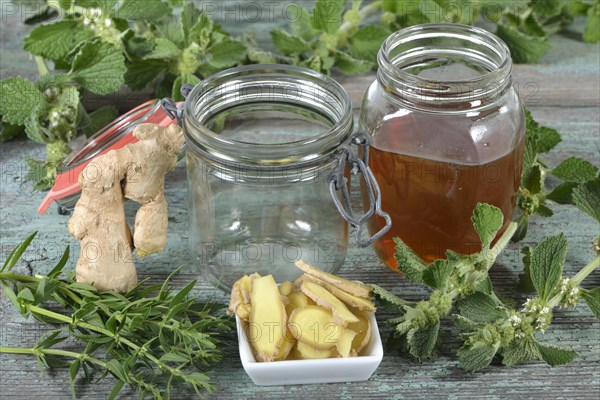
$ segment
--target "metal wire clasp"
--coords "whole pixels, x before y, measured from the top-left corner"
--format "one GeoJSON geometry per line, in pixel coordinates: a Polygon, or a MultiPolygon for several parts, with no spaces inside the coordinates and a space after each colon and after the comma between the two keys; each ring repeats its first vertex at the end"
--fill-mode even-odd
{"type": "MultiPolygon", "coordinates": [[[[161,101],[161,105],[166,114],[172,119],[177,119],[178,124],[181,124],[183,116],[183,104],[179,108],[173,98],[163,98],[161,101]]],[[[190,84],[185,84],[181,86],[180,92],[184,98],[187,98],[194,86],[190,84]]]]}
{"type": "Polygon", "coordinates": [[[391,216],[381,209],[381,193],[377,181],[368,165],[368,148],[370,141],[369,135],[363,132],[356,132],[349,138],[347,142],[340,146],[337,156],[338,162],[337,170],[331,175],[329,183],[330,193],[336,207],[344,219],[352,226],[356,228],[356,241],[360,247],[364,247],[368,246],[383,236],[391,227],[391,216]],[[351,175],[361,175],[364,181],[364,185],[369,202],[367,211],[361,216],[356,218],[352,210],[349,190],[348,187],[348,180],[344,173],[347,164],[350,168],[351,175]],[[375,214],[385,219],[385,224],[380,230],[370,237],[363,238],[363,231],[366,221],[375,214]],[[358,157],[351,145],[356,145],[360,147],[362,151],[361,157],[358,157]],[[338,191],[341,191],[343,201],[343,205],[338,195],[338,191]]]}

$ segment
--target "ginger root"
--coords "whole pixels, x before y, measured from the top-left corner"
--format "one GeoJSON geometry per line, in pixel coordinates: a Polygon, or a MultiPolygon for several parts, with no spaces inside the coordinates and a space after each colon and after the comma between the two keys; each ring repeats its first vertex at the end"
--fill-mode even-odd
{"type": "Polygon", "coordinates": [[[178,155],[184,141],[182,128],[175,124],[164,127],[153,124],[139,124],[132,133],[139,141],[97,157],[85,168],[79,177],[82,192],[68,225],[70,234],[80,241],[81,251],[76,267],[76,281],[91,284],[100,290],[128,291],[138,283],[132,253],[135,248],[139,257],[163,251],[166,241],[168,221],[166,201],[164,197],[164,175],[175,167],[178,155]],[[133,236],[127,223],[124,210],[125,198],[138,202],[141,206],[136,215],[133,236]]]}

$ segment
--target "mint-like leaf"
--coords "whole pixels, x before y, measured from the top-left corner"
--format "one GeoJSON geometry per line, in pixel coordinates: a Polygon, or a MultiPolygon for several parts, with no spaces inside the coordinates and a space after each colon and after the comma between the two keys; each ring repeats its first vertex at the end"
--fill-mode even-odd
{"type": "Polygon", "coordinates": [[[171,97],[176,101],[181,101],[185,100],[182,95],[180,91],[182,86],[185,84],[197,85],[201,80],[197,76],[190,74],[184,74],[177,77],[174,82],[171,97]]]}
{"type": "Polygon", "coordinates": [[[555,187],[551,192],[546,195],[546,199],[550,200],[559,204],[573,204],[572,195],[573,189],[579,185],[575,182],[563,182],[555,187]]]}
{"type": "Polygon", "coordinates": [[[581,289],[581,293],[584,300],[591,310],[596,317],[596,318],[600,319],[600,287],[593,289],[581,289]]]}
{"type": "Polygon", "coordinates": [[[593,217],[596,221],[600,223],[600,178],[595,178],[573,189],[572,199],[574,204],[582,211],[593,217]]]}
{"type": "Polygon", "coordinates": [[[457,353],[462,368],[468,371],[473,372],[478,371],[486,367],[490,364],[498,349],[499,344],[493,345],[482,343],[477,343],[474,345],[460,348],[457,353]]]}
{"type": "Polygon", "coordinates": [[[394,238],[396,245],[396,251],[394,257],[396,258],[398,265],[398,270],[402,272],[407,278],[414,282],[419,283],[423,283],[423,272],[426,268],[426,265],[414,251],[399,238],[394,238]]]}
{"type": "Polygon", "coordinates": [[[550,47],[548,40],[545,36],[542,37],[529,35],[523,32],[519,31],[517,27],[510,25],[505,25],[499,24],[497,27],[496,34],[505,41],[511,52],[511,56],[516,63],[537,63],[550,47]]]}
{"type": "Polygon", "coordinates": [[[3,122],[0,126],[0,142],[4,142],[19,137],[24,136],[24,130],[23,126],[10,124],[3,122]]]}
{"type": "Polygon", "coordinates": [[[126,70],[124,57],[120,49],[106,43],[100,42],[88,43],[81,47],[74,59],[69,75],[86,89],[97,94],[108,94],[118,90],[124,82],[124,74],[126,70]]]}
{"type": "Polygon", "coordinates": [[[271,36],[273,43],[279,51],[283,54],[288,56],[298,54],[302,54],[310,49],[309,45],[301,37],[293,36],[286,32],[280,29],[276,29],[271,32],[271,36]]]}
{"type": "Polygon", "coordinates": [[[297,3],[290,3],[288,10],[290,15],[294,15],[294,19],[290,23],[290,28],[293,35],[300,37],[306,40],[310,39],[318,33],[313,27],[311,20],[311,16],[307,9],[297,3]]]}
{"type": "Polygon", "coordinates": [[[588,9],[587,16],[587,20],[585,28],[583,34],[583,38],[585,42],[594,43],[598,42],[600,39],[600,2],[596,1],[594,5],[588,9]]]}
{"type": "Polygon", "coordinates": [[[94,37],[94,33],[90,30],[85,28],[79,21],[60,21],[52,24],[37,26],[24,40],[24,49],[33,54],[38,55],[51,60],[58,60],[64,58],[73,48],[78,43],[90,39],[94,37]]]}
{"type": "Polygon", "coordinates": [[[209,60],[210,65],[220,69],[230,67],[242,61],[246,56],[246,49],[244,45],[237,41],[226,39],[214,45],[207,51],[212,57],[210,61],[209,60]]]}
{"type": "Polygon", "coordinates": [[[543,300],[547,300],[554,289],[559,282],[561,277],[567,251],[567,241],[563,234],[559,234],[561,235],[549,237],[543,240],[533,251],[530,258],[530,276],[534,286],[539,296],[543,300]]]}
{"type": "Polygon", "coordinates": [[[452,317],[454,324],[460,329],[464,331],[474,331],[480,328],[480,324],[470,319],[458,314],[453,314],[452,317]]]}
{"type": "Polygon", "coordinates": [[[526,246],[521,249],[521,252],[523,255],[522,261],[524,265],[523,273],[519,277],[519,288],[522,292],[529,293],[535,291],[535,288],[531,280],[530,271],[530,263],[531,257],[533,250],[530,246],[526,246]]]}
{"type": "Polygon", "coordinates": [[[119,17],[135,21],[137,20],[150,21],[156,21],[172,14],[172,9],[168,4],[160,0],[124,0],[119,9],[119,17]]]}
{"type": "Polygon", "coordinates": [[[376,60],[378,52],[383,42],[390,34],[387,30],[377,26],[371,25],[362,27],[350,37],[349,49],[352,56],[364,60],[376,60]]]}
{"type": "Polygon", "coordinates": [[[184,7],[180,15],[181,29],[182,27],[183,35],[187,43],[192,29],[201,16],[202,12],[196,8],[193,2],[187,2],[184,7]]]}
{"type": "Polygon", "coordinates": [[[126,84],[133,90],[142,90],[148,86],[158,77],[167,70],[167,64],[157,60],[148,60],[144,61],[140,60],[141,61],[134,61],[128,65],[124,78],[126,84]]]}
{"type": "Polygon", "coordinates": [[[474,210],[471,218],[474,228],[478,234],[482,243],[483,248],[488,248],[490,244],[495,237],[503,222],[503,214],[499,208],[483,203],[478,203],[474,210]]]}
{"type": "Polygon", "coordinates": [[[535,15],[539,18],[544,19],[552,17],[560,14],[565,3],[563,0],[536,0],[531,3],[531,6],[535,15]]]}
{"type": "Polygon", "coordinates": [[[435,323],[418,329],[413,328],[409,331],[406,338],[408,347],[409,353],[418,360],[427,359],[432,357],[436,347],[439,331],[440,324],[439,321],[435,323]]]}
{"type": "Polygon", "coordinates": [[[530,193],[535,195],[541,193],[543,186],[543,180],[541,168],[540,164],[534,164],[531,168],[524,173],[522,177],[522,186],[527,189],[530,193]]]}
{"type": "Polygon", "coordinates": [[[515,222],[517,223],[517,228],[514,234],[511,239],[514,242],[518,242],[522,240],[526,237],[528,231],[528,227],[529,217],[527,214],[523,214],[519,216],[515,222]]]}
{"type": "Polygon", "coordinates": [[[539,153],[546,153],[550,151],[563,140],[557,130],[549,127],[541,126],[538,131],[539,136],[537,145],[539,153]]]}
{"type": "Polygon", "coordinates": [[[507,315],[505,311],[491,296],[481,292],[476,292],[458,301],[457,305],[460,315],[473,321],[481,323],[492,322],[507,315]]]}
{"type": "Polygon", "coordinates": [[[169,60],[177,58],[181,55],[181,51],[177,45],[168,39],[164,38],[157,38],[154,43],[155,44],[152,50],[148,53],[143,56],[144,59],[165,60],[169,60]]]}
{"type": "Polygon", "coordinates": [[[541,355],[538,349],[537,342],[534,338],[529,336],[520,340],[513,340],[508,346],[504,347],[501,351],[503,358],[502,365],[509,366],[539,360],[541,359],[541,355]]]}
{"type": "Polygon", "coordinates": [[[443,290],[447,287],[448,283],[448,279],[455,270],[455,266],[447,260],[435,260],[423,271],[422,276],[423,283],[433,288],[443,290]]]}
{"type": "Polygon", "coordinates": [[[383,288],[374,284],[369,285],[372,289],[374,294],[381,300],[385,303],[396,307],[403,310],[403,307],[411,304],[411,303],[396,296],[390,292],[383,288]]]}
{"type": "Polygon", "coordinates": [[[339,51],[335,52],[335,67],[346,74],[350,75],[361,74],[368,72],[374,67],[374,63],[369,61],[361,60],[357,59],[346,53],[339,51]]]}
{"type": "Polygon", "coordinates": [[[3,121],[15,125],[24,125],[26,120],[37,110],[37,116],[46,110],[47,104],[43,95],[33,83],[27,79],[22,77],[11,77],[4,80],[0,81],[0,113],[3,117],[3,121]]]}
{"type": "Polygon", "coordinates": [[[108,105],[109,106],[104,106],[89,114],[89,122],[83,129],[84,134],[89,137],[97,132],[104,127],[113,120],[119,115],[118,110],[114,106],[108,105]]]}
{"type": "Polygon", "coordinates": [[[554,366],[567,364],[574,360],[577,356],[577,352],[573,350],[564,348],[555,345],[538,342],[536,344],[542,359],[550,366],[554,366]]]}
{"type": "Polygon", "coordinates": [[[312,12],[312,25],[316,28],[334,35],[341,25],[342,21],[342,15],[346,1],[347,0],[317,0],[312,12]]]}
{"type": "Polygon", "coordinates": [[[551,174],[565,181],[583,183],[595,177],[598,173],[598,168],[588,161],[578,157],[569,157],[561,162],[558,166],[551,171],[551,174]]]}

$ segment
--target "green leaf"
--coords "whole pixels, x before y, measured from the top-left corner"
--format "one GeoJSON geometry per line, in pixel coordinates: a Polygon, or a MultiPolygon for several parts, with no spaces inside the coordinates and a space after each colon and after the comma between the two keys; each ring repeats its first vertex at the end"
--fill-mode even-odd
{"type": "Polygon", "coordinates": [[[153,48],[150,52],[143,56],[144,59],[149,59],[160,60],[164,62],[180,57],[181,51],[177,45],[168,39],[158,37],[160,38],[155,39],[153,48]]]}
{"type": "Polygon", "coordinates": [[[447,260],[435,260],[429,265],[425,269],[422,274],[423,283],[433,288],[443,290],[447,287],[448,283],[448,279],[455,270],[455,266],[447,260]]]}
{"type": "Polygon", "coordinates": [[[331,34],[335,34],[341,25],[342,21],[342,16],[346,0],[317,0],[317,1],[312,11],[312,25],[316,28],[331,34]]]}
{"type": "Polygon", "coordinates": [[[591,216],[598,222],[600,223],[600,178],[595,178],[573,189],[572,199],[577,208],[591,216]]]}
{"type": "Polygon", "coordinates": [[[587,20],[585,28],[583,34],[583,39],[585,42],[594,43],[598,42],[600,39],[600,2],[596,1],[593,7],[589,8],[587,15],[587,20]]]}
{"type": "Polygon", "coordinates": [[[125,60],[121,50],[111,45],[101,42],[88,43],[81,47],[74,59],[69,75],[86,89],[97,94],[108,94],[118,90],[124,82],[123,77],[126,71],[125,60]]]}
{"type": "Polygon", "coordinates": [[[471,218],[474,228],[478,234],[482,243],[483,248],[488,248],[490,244],[495,237],[503,222],[503,215],[500,209],[491,205],[483,203],[478,203],[474,210],[471,218]]]}
{"type": "Polygon", "coordinates": [[[244,45],[237,41],[227,39],[217,43],[209,48],[207,53],[211,56],[209,63],[214,67],[221,69],[233,66],[242,61],[246,56],[246,49],[244,45]]]}
{"type": "Polygon", "coordinates": [[[271,32],[271,36],[273,43],[279,51],[283,54],[288,56],[298,54],[302,54],[310,50],[310,46],[302,38],[295,36],[293,36],[286,32],[280,29],[276,29],[271,32]]]}
{"type": "Polygon", "coordinates": [[[341,71],[346,74],[351,75],[362,74],[368,72],[372,70],[375,64],[373,62],[362,60],[357,59],[346,53],[337,51],[335,53],[335,62],[334,66],[341,71]]]}
{"type": "Polygon", "coordinates": [[[112,359],[108,362],[107,362],[106,366],[110,373],[111,373],[118,379],[126,383],[129,382],[128,376],[127,376],[126,372],[123,367],[119,362],[119,361],[115,359],[112,359]]]}
{"type": "Polygon", "coordinates": [[[504,308],[494,300],[494,298],[482,292],[476,292],[458,301],[457,306],[461,316],[480,323],[491,322],[506,316],[506,312],[504,308]]]}
{"type": "Polygon", "coordinates": [[[395,237],[394,240],[396,244],[396,251],[394,256],[398,264],[398,270],[402,272],[407,278],[414,282],[419,283],[423,283],[423,272],[426,268],[426,265],[414,251],[399,238],[395,237]]]}
{"type": "Polygon", "coordinates": [[[526,246],[521,249],[521,253],[523,254],[522,262],[523,260],[524,268],[522,274],[520,274],[519,279],[519,288],[522,292],[526,293],[530,293],[536,290],[531,280],[530,271],[530,263],[531,257],[533,250],[530,246],[526,246]]]}
{"type": "Polygon", "coordinates": [[[461,367],[466,370],[472,372],[478,371],[488,366],[493,359],[499,347],[499,344],[492,345],[481,343],[474,344],[476,345],[466,347],[464,346],[458,350],[457,355],[458,355],[461,367]]]}
{"type": "Polygon", "coordinates": [[[536,344],[542,359],[549,365],[554,367],[554,366],[567,364],[574,360],[577,356],[577,352],[573,350],[564,348],[555,345],[538,342],[536,344]]]}
{"type": "Polygon", "coordinates": [[[120,115],[118,111],[114,106],[108,105],[100,108],[93,112],[89,114],[90,121],[83,129],[84,133],[86,137],[90,137],[108,124],[120,115]]]}
{"type": "Polygon", "coordinates": [[[185,84],[197,85],[201,80],[194,75],[189,74],[185,74],[177,77],[173,85],[171,97],[176,101],[183,101],[184,99],[180,91],[182,86],[185,84]]]}
{"type": "Polygon", "coordinates": [[[454,324],[460,329],[464,331],[469,331],[469,332],[477,330],[481,325],[478,323],[463,316],[458,314],[453,314],[452,317],[454,324]]]}
{"type": "Polygon", "coordinates": [[[523,214],[518,217],[516,221],[517,225],[517,228],[511,239],[514,242],[518,242],[522,240],[526,237],[528,229],[529,216],[525,214],[523,214]]]}
{"type": "Polygon", "coordinates": [[[0,81],[0,110],[4,122],[16,125],[24,125],[26,120],[32,115],[32,110],[37,110],[36,114],[40,114],[46,109],[47,105],[45,98],[32,82],[25,78],[21,77],[11,77],[4,80],[0,81]]]}
{"type": "MultiPolygon", "coordinates": [[[[133,90],[142,90],[148,86],[167,70],[167,65],[161,61],[157,61],[151,60],[143,61],[134,61],[127,66],[127,70],[124,76],[125,83],[133,90]]],[[[157,96],[160,97],[167,97],[165,96],[157,96]]]]}
{"type": "Polygon", "coordinates": [[[551,171],[551,174],[565,181],[583,183],[595,178],[598,173],[598,168],[588,161],[578,157],[569,157],[561,162],[558,166],[551,171]]]}
{"type": "Polygon", "coordinates": [[[539,296],[543,300],[547,300],[561,278],[563,266],[565,262],[568,242],[562,233],[557,236],[548,237],[541,242],[533,251],[530,258],[530,276],[534,286],[539,296]]]}
{"type": "Polygon", "coordinates": [[[32,16],[26,18],[23,22],[27,25],[34,25],[50,20],[56,20],[59,15],[55,8],[49,7],[42,5],[38,12],[32,16]]]}
{"type": "Polygon", "coordinates": [[[536,163],[527,171],[523,174],[522,179],[522,186],[528,190],[531,194],[536,195],[542,192],[543,184],[543,177],[540,165],[536,163]]]}
{"type": "Polygon", "coordinates": [[[584,300],[590,309],[596,317],[596,318],[600,319],[600,287],[592,289],[581,289],[581,294],[584,300]]]}
{"type": "Polygon", "coordinates": [[[547,37],[532,36],[518,30],[515,26],[509,25],[500,25],[497,26],[496,34],[505,41],[511,52],[511,55],[515,63],[537,63],[550,47],[547,37]]]}
{"type": "Polygon", "coordinates": [[[8,141],[16,138],[23,137],[25,134],[24,127],[19,125],[15,125],[4,122],[0,123],[0,142],[8,141]]]}
{"type": "Polygon", "coordinates": [[[290,24],[290,28],[293,35],[308,40],[315,36],[318,32],[313,28],[310,14],[307,9],[298,3],[290,3],[286,10],[291,19],[290,24]]]}
{"type": "Polygon", "coordinates": [[[75,383],[77,375],[81,366],[81,362],[77,359],[71,363],[71,364],[69,368],[70,382],[70,389],[73,399],[76,399],[75,383]]]}
{"type": "Polygon", "coordinates": [[[536,214],[540,215],[544,217],[550,217],[554,215],[554,213],[550,208],[543,204],[539,204],[537,208],[536,209],[536,214]]]}
{"type": "Polygon", "coordinates": [[[370,287],[372,288],[373,292],[379,299],[387,304],[394,306],[401,309],[405,306],[410,305],[411,303],[396,296],[390,292],[379,286],[371,283],[370,287]]]}
{"type": "Polygon", "coordinates": [[[187,2],[184,7],[181,13],[180,18],[181,26],[182,30],[186,43],[194,26],[203,13],[197,9],[193,2],[187,2]]]}
{"type": "Polygon", "coordinates": [[[554,188],[551,192],[546,195],[546,199],[555,202],[559,204],[573,204],[572,193],[574,188],[578,186],[578,183],[574,182],[562,182],[554,188]]]}
{"type": "Polygon", "coordinates": [[[432,357],[436,347],[439,331],[440,323],[439,322],[417,329],[411,329],[408,333],[406,338],[409,351],[410,354],[418,360],[427,359],[432,357]]]}
{"type": "Polygon", "coordinates": [[[543,126],[538,129],[539,136],[538,141],[538,153],[546,153],[553,149],[557,145],[563,140],[557,130],[547,127],[543,126]]]}
{"type": "Polygon", "coordinates": [[[33,54],[38,55],[51,60],[58,60],[63,58],[79,43],[85,41],[94,37],[94,32],[86,28],[78,21],[66,20],[46,25],[42,25],[35,28],[24,40],[23,48],[33,54]]]}
{"type": "Polygon", "coordinates": [[[109,395],[108,400],[114,400],[118,395],[123,387],[125,383],[124,381],[118,381],[115,385],[111,391],[109,395]]]}
{"type": "Polygon", "coordinates": [[[0,272],[10,272],[12,269],[20,259],[33,240],[37,234],[37,231],[26,238],[23,242],[18,245],[10,252],[3,265],[0,269],[0,272]]]}
{"type": "Polygon", "coordinates": [[[503,365],[507,366],[511,366],[532,361],[541,360],[541,355],[537,346],[537,342],[533,337],[529,336],[521,339],[514,339],[508,346],[503,348],[501,352],[503,357],[503,365]]]}
{"type": "Polygon", "coordinates": [[[536,0],[531,3],[532,10],[536,16],[543,19],[552,17],[560,14],[565,3],[563,0],[536,0]]]}
{"type": "Polygon", "coordinates": [[[363,27],[362,27],[351,36],[350,39],[349,47],[351,55],[357,58],[370,61],[376,60],[378,52],[382,44],[389,35],[390,33],[386,29],[373,25],[368,25],[363,27]]]}
{"type": "Polygon", "coordinates": [[[69,259],[70,250],[70,246],[67,245],[63,254],[61,258],[55,266],[47,275],[50,278],[55,278],[59,275],[69,259]]]}
{"type": "Polygon", "coordinates": [[[172,9],[168,4],[160,0],[124,0],[123,3],[119,9],[119,17],[135,21],[139,20],[142,21],[156,21],[172,15],[172,9]]]}

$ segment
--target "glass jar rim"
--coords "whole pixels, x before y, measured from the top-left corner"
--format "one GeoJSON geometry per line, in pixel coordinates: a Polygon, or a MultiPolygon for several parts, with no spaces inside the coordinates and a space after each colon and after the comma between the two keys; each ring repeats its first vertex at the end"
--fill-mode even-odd
{"type": "Polygon", "coordinates": [[[186,140],[189,149],[222,164],[246,165],[250,167],[295,166],[318,162],[332,154],[352,133],[353,119],[351,100],[345,89],[337,82],[324,74],[305,68],[281,64],[256,64],[227,69],[210,76],[202,81],[193,88],[187,97],[184,106],[183,123],[186,140]],[[321,107],[335,107],[335,119],[331,120],[331,126],[314,135],[298,140],[275,143],[250,142],[223,137],[206,126],[204,122],[224,111],[215,107],[214,113],[204,110],[199,114],[196,108],[198,101],[213,96],[215,101],[223,101],[242,100],[241,104],[229,104],[233,106],[261,100],[244,95],[244,90],[252,86],[256,89],[260,84],[275,85],[279,82],[292,90],[288,93],[276,91],[269,93],[271,97],[264,103],[284,103],[293,105],[294,101],[306,101],[305,107],[310,107],[315,110],[321,107]],[[327,100],[335,104],[328,104],[318,94],[327,95],[327,100]],[[213,91],[217,89],[222,90],[218,98],[213,91]],[[257,79],[254,84],[251,79],[257,79]]]}
{"type": "Polygon", "coordinates": [[[509,48],[498,36],[482,28],[462,24],[448,23],[429,23],[404,28],[390,35],[383,43],[378,53],[378,78],[382,84],[393,92],[408,99],[434,103],[442,101],[448,102],[481,99],[499,94],[511,84],[512,62],[509,48]],[[404,68],[418,57],[433,57],[440,54],[459,57],[486,64],[485,72],[473,77],[439,79],[418,75],[404,68]],[[422,41],[437,39],[448,41],[442,46],[426,46],[422,41]],[[393,52],[402,46],[409,47],[394,57],[393,52]],[[464,44],[471,44],[467,48],[464,44]]]}

